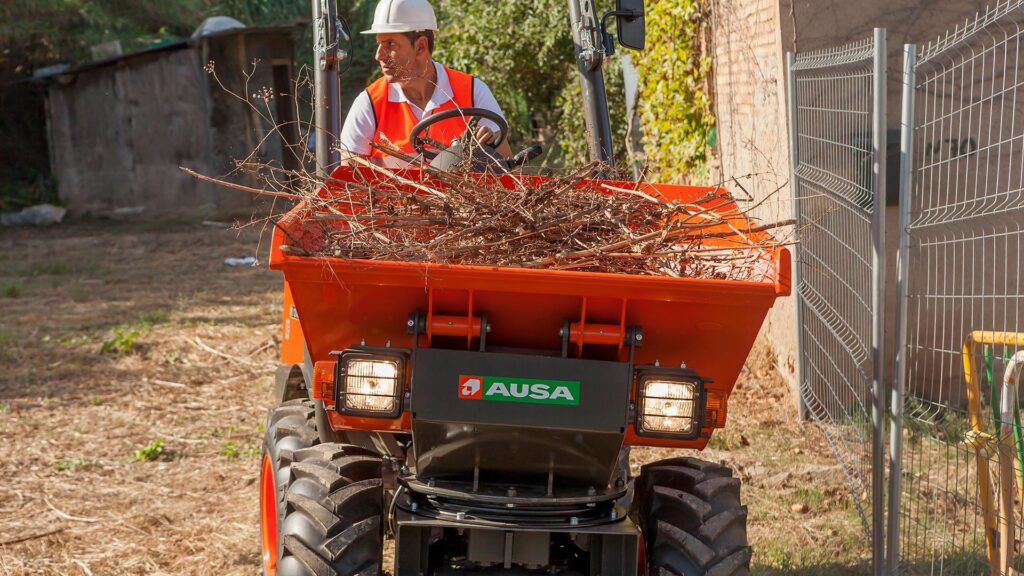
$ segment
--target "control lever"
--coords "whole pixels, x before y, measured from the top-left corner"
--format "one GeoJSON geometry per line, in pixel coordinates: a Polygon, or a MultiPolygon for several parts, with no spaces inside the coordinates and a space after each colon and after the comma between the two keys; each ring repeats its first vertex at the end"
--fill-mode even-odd
{"type": "Polygon", "coordinates": [[[510,169],[524,166],[542,154],[543,150],[542,146],[539,144],[534,144],[518,153],[508,161],[509,167],[510,169]]]}

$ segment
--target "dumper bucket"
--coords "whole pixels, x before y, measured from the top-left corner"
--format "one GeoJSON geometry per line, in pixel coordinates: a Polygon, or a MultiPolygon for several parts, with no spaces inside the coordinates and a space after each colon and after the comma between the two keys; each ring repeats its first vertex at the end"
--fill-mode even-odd
{"type": "MultiPolygon", "coordinates": [[[[724,425],[726,401],[764,319],[776,298],[790,293],[790,257],[787,249],[772,243],[766,233],[755,228],[720,188],[656,185],[616,182],[615,186],[659,194],[669,200],[692,202],[714,193],[724,199],[714,209],[734,216],[707,244],[757,252],[754,269],[746,271],[742,280],[729,279],[724,271],[721,278],[688,278],[506,267],[363,260],[299,255],[322,241],[322,233],[303,224],[311,208],[303,202],[279,220],[274,230],[269,267],[282,271],[295,309],[289,314],[301,323],[301,334],[312,361],[331,360],[331,353],[355,345],[476,350],[483,347],[492,352],[543,355],[677,367],[684,364],[708,379],[707,390],[721,399],[720,413],[710,427],[724,425]],[[424,330],[410,330],[412,321],[424,330]]],[[[637,438],[631,427],[625,434],[628,443],[703,448],[710,434],[688,441],[637,438]]],[[[355,179],[365,183],[370,176],[341,167],[333,176],[336,186],[355,179]]],[[[411,181],[429,177],[414,170],[402,175],[411,181]]],[[[331,198],[331,185],[321,195],[331,198]]]]}

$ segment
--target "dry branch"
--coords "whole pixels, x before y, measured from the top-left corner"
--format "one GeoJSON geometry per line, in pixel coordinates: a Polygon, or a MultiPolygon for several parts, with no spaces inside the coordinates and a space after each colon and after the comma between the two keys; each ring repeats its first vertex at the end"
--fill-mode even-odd
{"type": "Polygon", "coordinates": [[[525,174],[473,173],[469,156],[455,170],[440,171],[387,144],[373,144],[376,150],[421,169],[421,176],[388,168],[358,156],[349,161],[362,169],[348,182],[246,160],[237,164],[240,170],[256,174],[270,189],[243,186],[208,177],[196,177],[250,193],[303,201],[300,227],[276,225],[289,239],[281,251],[301,256],[560,269],[635,274],[759,280],[771,273],[771,256],[778,244],[764,232],[793,222],[762,223],[751,217],[751,209],[739,209],[734,198],[721,187],[710,188],[703,196],[682,202],[670,199],[652,186],[595,179],[610,170],[600,163],[587,164],[542,180],[525,174]]]}

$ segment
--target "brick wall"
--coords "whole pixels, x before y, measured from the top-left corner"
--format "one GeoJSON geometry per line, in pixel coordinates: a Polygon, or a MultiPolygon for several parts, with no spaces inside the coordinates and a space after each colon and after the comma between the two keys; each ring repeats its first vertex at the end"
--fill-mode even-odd
{"type": "MultiPolygon", "coordinates": [[[[712,0],[712,32],[715,99],[714,104],[717,123],[718,146],[715,175],[739,198],[745,191],[758,200],[768,199],[755,214],[768,222],[790,218],[789,159],[786,132],[786,107],[783,36],[792,37],[792,27],[781,15],[779,0],[712,0]]],[[[781,374],[795,386],[795,355],[796,351],[795,312],[792,297],[777,301],[762,331],[762,336],[770,340],[781,374]]]]}

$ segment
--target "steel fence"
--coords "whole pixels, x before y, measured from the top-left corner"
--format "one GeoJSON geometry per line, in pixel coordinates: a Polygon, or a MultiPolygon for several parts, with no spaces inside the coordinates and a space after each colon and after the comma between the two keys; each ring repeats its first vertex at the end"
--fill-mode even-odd
{"type": "Polygon", "coordinates": [[[1022,258],[1024,206],[1024,63],[1021,59],[1024,16],[1024,0],[1001,1],[976,18],[919,50],[911,44],[905,48],[901,153],[900,249],[898,260],[898,280],[896,381],[893,389],[888,570],[889,574],[1015,574],[1024,568],[1021,552],[1024,455],[1016,380],[1024,363],[1022,258]]]}
{"type": "Polygon", "coordinates": [[[793,208],[798,230],[795,264],[798,328],[798,382],[803,409],[822,430],[843,470],[866,535],[876,553],[873,571],[878,575],[882,567],[884,496],[882,349],[884,322],[884,252],[886,100],[886,32],[879,28],[871,38],[830,50],[787,55],[793,208]]]}

